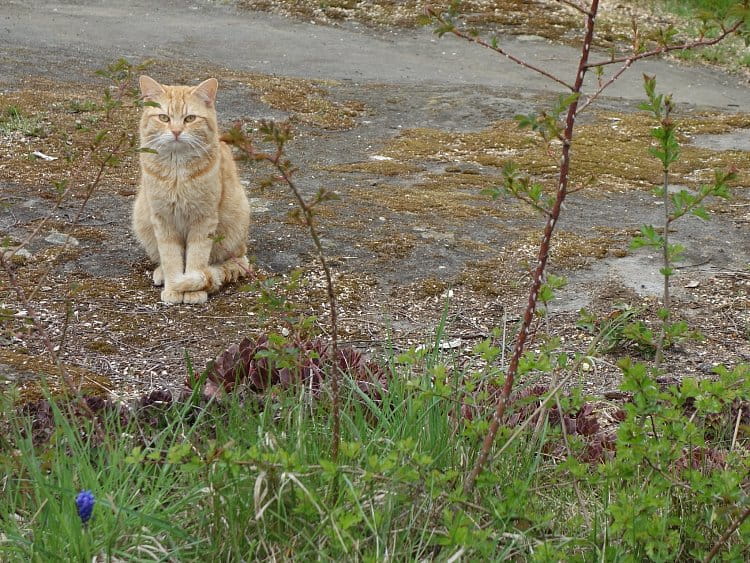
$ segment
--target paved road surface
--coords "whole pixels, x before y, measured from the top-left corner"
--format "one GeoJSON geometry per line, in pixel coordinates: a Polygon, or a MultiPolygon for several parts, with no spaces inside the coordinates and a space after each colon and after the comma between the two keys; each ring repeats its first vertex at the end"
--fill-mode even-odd
{"type": "MultiPolygon", "coordinates": [[[[41,0],[3,0],[0,10],[0,41],[9,63],[3,73],[65,72],[66,64],[77,60],[96,67],[121,56],[134,60],[150,58],[203,62],[240,70],[310,78],[349,79],[353,81],[414,84],[470,85],[475,84],[505,89],[554,90],[556,86],[490,52],[451,37],[440,40],[427,29],[379,32],[360,26],[330,27],[300,22],[276,16],[236,10],[233,6],[203,1],[129,1],[115,0],[50,2],[41,0]],[[13,53],[23,52],[23,59],[37,61],[33,68],[15,66],[13,53]]],[[[733,78],[709,69],[684,67],[667,62],[653,61],[639,64],[608,94],[630,99],[643,98],[641,73],[658,74],[660,90],[678,92],[678,100],[691,104],[750,111],[750,90],[733,78]]],[[[543,41],[509,39],[501,43],[511,51],[567,78],[573,75],[577,50],[543,41]]]]}

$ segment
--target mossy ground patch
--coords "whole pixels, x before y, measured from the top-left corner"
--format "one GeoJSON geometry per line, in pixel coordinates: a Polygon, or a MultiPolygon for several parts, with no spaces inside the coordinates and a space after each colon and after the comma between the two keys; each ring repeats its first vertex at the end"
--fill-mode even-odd
{"type": "MultiPolygon", "coordinates": [[[[505,196],[493,202],[480,191],[501,184],[500,167],[512,160],[552,191],[557,157],[531,133],[519,130],[514,120],[462,123],[461,132],[449,125],[398,130],[395,126],[363,125],[366,119],[385,121],[387,100],[398,95],[397,87],[361,85],[361,98],[334,82],[310,81],[207,70],[234,92],[234,115],[242,115],[247,96],[288,113],[296,123],[290,156],[300,168],[297,176],[310,194],[320,186],[337,190],[342,199],[321,205],[318,217],[335,270],[345,341],[377,345],[388,338],[401,348],[416,344],[435,328],[450,288],[456,290],[449,323],[450,333],[483,334],[502,317],[495,305],[523,304],[544,218],[505,196]],[[345,100],[357,97],[352,116],[345,100]],[[357,136],[370,136],[357,146],[357,136]],[[317,100],[332,102],[324,108],[317,100]]],[[[137,163],[126,160],[107,177],[107,214],[71,232],[82,244],[61,255],[58,248],[45,249],[15,271],[24,289],[39,298],[44,319],[58,339],[69,302],[73,305],[65,362],[108,379],[114,389],[168,383],[179,385],[190,362],[198,368],[244,334],[294,329],[295,320],[312,314],[323,332],[329,317],[322,280],[305,230],[285,217],[291,200],[285,186],[258,193],[254,180],[271,172],[242,164],[241,171],[251,194],[269,202],[254,217],[251,255],[263,256],[258,272],[278,282],[267,292],[285,304],[277,310],[269,309],[269,297],[255,280],[225,288],[204,306],[167,307],[158,303],[159,289],[151,286],[146,259],[127,234],[132,193],[137,181],[137,163]],[[292,255],[291,262],[304,269],[304,284],[287,288],[288,278],[266,269],[276,254],[292,255]],[[118,248],[121,256],[133,255],[116,270],[97,271],[118,248]],[[94,264],[84,276],[78,266],[85,258],[94,264]],[[51,276],[41,276],[53,264],[51,276]]],[[[580,126],[575,137],[573,178],[575,186],[588,186],[573,197],[566,213],[579,218],[616,200],[623,207],[616,220],[626,222],[626,214],[644,211],[645,192],[659,182],[659,165],[648,153],[652,123],[643,114],[624,112],[594,112],[580,126]]],[[[73,171],[65,159],[49,162],[25,159],[32,147],[54,156],[84,143],[99,122],[87,108],[102,96],[99,88],[46,82],[5,93],[1,102],[16,105],[50,129],[46,137],[3,137],[10,158],[1,162],[0,181],[19,187],[5,194],[13,203],[44,194],[49,202],[57,196],[50,180],[73,171]]],[[[560,227],[553,245],[551,271],[575,276],[606,257],[626,254],[633,224],[577,225],[574,219],[560,227]]],[[[712,168],[736,164],[741,170],[740,183],[746,183],[747,154],[690,147],[690,135],[748,127],[748,116],[695,112],[687,108],[679,114],[684,163],[675,169],[674,182],[693,186],[710,178],[712,168]]],[[[11,313],[4,348],[19,354],[42,354],[37,341],[11,313]]],[[[741,198],[725,205],[723,223],[742,220],[747,211],[741,198]]],[[[1,298],[14,314],[21,309],[12,291],[5,287],[1,298]]],[[[135,130],[136,110],[119,125],[122,131],[135,130]]],[[[425,106],[405,98],[399,102],[405,112],[425,106]]],[[[727,288],[736,303],[741,288],[727,288]]],[[[741,321],[747,313],[731,309],[741,321]]]]}

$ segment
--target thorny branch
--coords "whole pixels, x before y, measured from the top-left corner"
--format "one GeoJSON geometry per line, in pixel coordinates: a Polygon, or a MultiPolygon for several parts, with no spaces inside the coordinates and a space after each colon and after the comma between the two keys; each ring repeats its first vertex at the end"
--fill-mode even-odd
{"type": "Polygon", "coordinates": [[[726,38],[727,36],[737,32],[742,25],[741,21],[736,23],[728,29],[723,29],[722,33],[719,37],[712,39],[707,39],[703,38],[695,41],[680,44],[676,45],[664,46],[649,51],[611,59],[588,64],[586,69],[596,68],[600,68],[611,64],[624,63],[617,71],[604,82],[600,84],[598,89],[590,95],[588,95],[586,101],[582,103],[579,109],[579,113],[583,111],[601,95],[601,93],[617,80],[631,67],[633,63],[641,59],[658,56],[671,51],[680,50],[687,50],[714,45],[726,38]]]}
{"type": "MultiPolygon", "coordinates": [[[[563,136],[562,152],[556,199],[545,226],[543,238],[539,248],[538,261],[521,327],[516,340],[514,351],[509,364],[501,394],[497,401],[495,411],[478,457],[464,484],[464,492],[472,493],[477,478],[483,469],[488,457],[505,412],[508,400],[512,391],[520,360],[523,353],[533,319],[539,293],[542,284],[549,253],[551,238],[567,193],[570,165],[570,152],[578,104],[577,96],[568,107],[563,136]]],[[[585,32],[579,65],[573,90],[574,94],[580,93],[587,68],[587,62],[594,35],[595,19],[598,9],[599,0],[592,0],[590,12],[587,16],[585,32]]]]}
{"type": "Polygon", "coordinates": [[[456,28],[449,16],[445,16],[428,7],[428,14],[442,25],[437,30],[438,34],[451,33],[458,37],[490,49],[518,64],[565,87],[572,92],[573,98],[567,109],[567,114],[561,140],[562,146],[556,197],[553,207],[548,213],[529,296],[521,327],[516,339],[514,350],[487,434],[475,463],[464,484],[464,493],[472,493],[477,478],[483,469],[504,415],[517,373],[519,362],[527,342],[548,258],[551,238],[564,201],[569,192],[568,185],[570,166],[570,153],[576,116],[587,107],[609,86],[624,74],[636,61],[677,50],[685,50],[717,44],[731,34],[739,31],[745,22],[740,20],[728,27],[722,26],[720,35],[712,39],[702,37],[698,40],[677,45],[665,45],[648,51],[638,52],[637,40],[632,55],[592,63],[588,62],[594,36],[595,22],[599,6],[599,0],[592,0],[588,11],[572,0],[556,0],[571,7],[586,16],[585,32],[575,82],[572,86],[562,79],[511,54],[496,45],[495,40],[491,44],[477,37],[475,33],[467,33],[456,28]],[[585,76],[588,70],[618,63],[625,63],[605,82],[600,84],[598,90],[582,102],[580,97],[585,76]]]}
{"type": "MultiPolygon", "coordinates": [[[[63,365],[61,357],[67,330],[68,318],[67,314],[59,345],[55,346],[49,333],[33,303],[37,292],[55,267],[55,260],[51,261],[49,266],[41,275],[31,293],[26,293],[16,275],[12,262],[13,256],[36,237],[65,199],[72,192],[84,170],[96,155],[101,145],[95,144],[90,147],[74,173],[74,181],[68,183],[61,192],[53,209],[27,237],[11,250],[0,253],[0,261],[9,285],[26,311],[30,320],[46,351],[57,370],[65,385],[73,395],[78,395],[80,390],[75,384],[63,365]]],[[[111,159],[123,153],[127,148],[127,136],[121,136],[115,145],[106,151],[100,159],[94,178],[88,182],[85,193],[76,213],[70,224],[72,229],[78,224],[93,194],[101,183],[105,169],[109,166],[111,159]]],[[[62,253],[68,248],[70,235],[68,235],[58,254],[62,253]]],[[[81,404],[86,411],[90,411],[88,405],[81,400],[81,404]]],[[[121,84],[118,90],[125,91],[121,84]]],[[[107,119],[111,118],[108,111],[107,119]]]]}
{"type": "Polygon", "coordinates": [[[721,548],[726,542],[750,515],[750,506],[748,506],[737,519],[726,531],[716,543],[703,561],[703,563],[710,563],[721,548]]]}
{"type": "MultiPolygon", "coordinates": [[[[338,358],[338,304],[335,292],[331,270],[327,260],[314,218],[314,205],[324,199],[325,195],[320,193],[312,203],[305,199],[292,177],[295,170],[284,157],[284,145],[291,137],[291,131],[288,124],[278,125],[272,122],[262,122],[261,130],[271,142],[275,143],[275,150],[272,154],[258,151],[250,140],[245,136],[239,124],[222,137],[223,141],[235,146],[250,159],[267,161],[275,168],[279,175],[276,179],[284,182],[291,190],[296,200],[317,252],[319,262],[324,273],[331,316],[330,322],[332,357],[338,358]]],[[[335,363],[331,368],[333,372],[331,378],[333,428],[332,459],[337,460],[340,438],[340,375],[338,367],[335,363]]]]}
{"type": "Polygon", "coordinates": [[[632,63],[641,59],[653,57],[677,50],[690,50],[701,47],[714,45],[722,41],[727,37],[738,31],[745,24],[741,20],[736,22],[730,27],[722,30],[721,34],[712,39],[703,38],[690,42],[672,45],[663,45],[652,50],[634,54],[627,56],[618,57],[587,64],[586,69],[590,69],[620,63],[626,63],[629,67],[632,63]]]}

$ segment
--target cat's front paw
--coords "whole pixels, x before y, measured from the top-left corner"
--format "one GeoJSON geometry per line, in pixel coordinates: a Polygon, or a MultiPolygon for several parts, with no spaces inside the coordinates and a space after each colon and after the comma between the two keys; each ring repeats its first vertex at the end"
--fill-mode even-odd
{"type": "Polygon", "coordinates": [[[161,293],[161,301],[168,304],[176,304],[183,303],[184,296],[184,292],[175,291],[171,289],[165,289],[161,293]]]}
{"type": "Polygon", "coordinates": [[[160,286],[164,284],[164,278],[163,271],[161,266],[157,266],[154,270],[152,275],[152,279],[155,286],[160,286]]]}
{"type": "Polygon", "coordinates": [[[185,292],[197,292],[205,289],[207,285],[207,279],[205,273],[198,271],[190,271],[178,276],[173,282],[173,286],[178,290],[185,292]]]}
{"type": "Polygon", "coordinates": [[[197,304],[206,303],[208,295],[206,291],[186,291],[183,295],[183,302],[187,304],[197,304]]]}

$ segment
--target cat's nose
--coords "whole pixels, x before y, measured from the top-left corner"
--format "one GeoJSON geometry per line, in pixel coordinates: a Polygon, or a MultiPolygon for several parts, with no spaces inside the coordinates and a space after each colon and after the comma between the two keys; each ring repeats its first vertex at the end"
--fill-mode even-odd
{"type": "Polygon", "coordinates": [[[182,131],[180,130],[172,130],[172,132],[176,140],[178,139],[182,131]]]}

